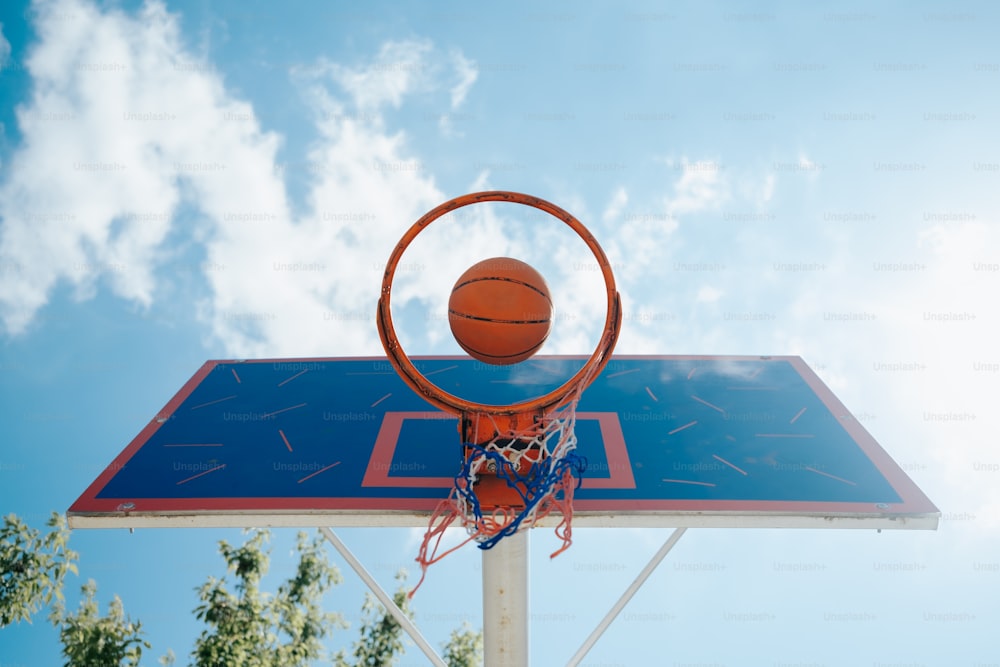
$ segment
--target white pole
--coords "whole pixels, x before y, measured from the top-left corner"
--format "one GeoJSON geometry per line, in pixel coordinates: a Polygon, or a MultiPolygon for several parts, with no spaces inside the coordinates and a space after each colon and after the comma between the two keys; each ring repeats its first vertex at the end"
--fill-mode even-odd
{"type": "Polygon", "coordinates": [[[684,533],[687,528],[676,528],[660,549],[649,562],[584,643],[567,664],[567,667],[576,667],[610,625],[615,618],[630,600],[684,533]]]}
{"type": "Polygon", "coordinates": [[[385,608],[409,635],[435,667],[447,667],[446,663],[441,659],[416,627],[366,569],[341,540],[327,527],[320,527],[319,529],[326,539],[330,542],[375,595],[385,608]]]}
{"type": "Polygon", "coordinates": [[[492,549],[482,551],[483,580],[484,667],[528,667],[529,620],[528,616],[529,602],[529,546],[528,529],[524,529],[511,536],[501,539],[492,549]]]}

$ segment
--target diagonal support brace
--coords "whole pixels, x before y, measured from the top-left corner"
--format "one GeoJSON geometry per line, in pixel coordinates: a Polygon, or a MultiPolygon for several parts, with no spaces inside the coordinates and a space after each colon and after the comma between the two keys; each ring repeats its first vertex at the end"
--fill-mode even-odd
{"type": "Polygon", "coordinates": [[[576,667],[607,629],[613,621],[651,574],[684,533],[687,528],[676,528],[664,544],[639,574],[636,578],[569,661],[566,667],[576,667]]]}
{"type": "Polygon", "coordinates": [[[384,607],[393,617],[413,640],[435,667],[447,667],[446,663],[441,659],[412,622],[393,600],[364,567],[361,563],[340,539],[327,527],[319,527],[320,531],[364,582],[384,607]]]}

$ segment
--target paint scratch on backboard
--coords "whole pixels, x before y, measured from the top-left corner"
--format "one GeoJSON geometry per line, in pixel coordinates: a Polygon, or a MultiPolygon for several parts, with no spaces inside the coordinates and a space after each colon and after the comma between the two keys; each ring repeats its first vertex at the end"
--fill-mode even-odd
{"type": "Polygon", "coordinates": [[[181,485],[186,483],[190,481],[208,474],[225,468],[227,464],[221,464],[217,466],[208,470],[203,471],[177,482],[176,481],[176,485],[181,485]]]}
{"type": "Polygon", "coordinates": [[[334,467],[340,464],[340,460],[334,463],[312,473],[298,480],[299,485],[300,484],[313,477],[334,467]]]}

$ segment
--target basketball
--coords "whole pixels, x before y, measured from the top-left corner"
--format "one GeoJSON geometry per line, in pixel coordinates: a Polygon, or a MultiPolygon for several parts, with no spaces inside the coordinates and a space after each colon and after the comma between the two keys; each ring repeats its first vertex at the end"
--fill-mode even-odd
{"type": "Polygon", "coordinates": [[[530,357],[541,348],[551,329],[552,305],[548,288],[541,274],[529,265],[516,259],[500,257],[480,261],[463,273],[455,283],[449,301],[449,323],[454,337],[464,351],[477,360],[494,365],[507,365],[517,363],[530,357]]]}

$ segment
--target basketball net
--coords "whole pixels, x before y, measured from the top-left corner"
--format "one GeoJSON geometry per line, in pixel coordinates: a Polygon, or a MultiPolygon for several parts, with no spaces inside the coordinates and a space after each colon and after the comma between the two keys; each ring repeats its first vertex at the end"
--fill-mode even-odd
{"type": "Polygon", "coordinates": [[[476,541],[480,549],[490,549],[502,539],[524,529],[531,528],[554,512],[562,516],[554,531],[562,545],[549,556],[554,558],[569,548],[572,542],[573,497],[580,485],[587,466],[586,459],[576,452],[576,409],[583,391],[590,382],[589,375],[584,378],[565,405],[535,419],[530,426],[514,430],[498,428],[497,419],[487,414],[473,416],[472,432],[479,432],[481,426],[487,426],[494,436],[482,444],[464,443],[464,466],[455,477],[454,486],[446,499],[440,502],[431,517],[416,559],[421,568],[421,578],[409,595],[413,596],[423,581],[428,567],[470,542],[476,541]],[[466,530],[467,537],[458,544],[442,550],[441,542],[448,528],[460,526],[466,530]],[[478,423],[488,419],[488,424],[478,423]]]}

